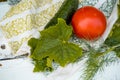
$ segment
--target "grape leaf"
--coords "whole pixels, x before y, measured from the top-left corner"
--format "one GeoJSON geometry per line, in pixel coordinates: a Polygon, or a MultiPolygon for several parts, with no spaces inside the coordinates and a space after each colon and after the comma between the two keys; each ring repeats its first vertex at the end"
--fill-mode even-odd
{"type": "MultiPolygon", "coordinates": [[[[44,30],[40,32],[41,36],[40,39],[37,40],[33,38],[29,40],[28,45],[32,46],[31,47],[31,53],[32,51],[31,58],[32,58],[39,61],[39,60],[43,60],[42,59],[47,57],[49,58],[47,62],[49,62],[53,61],[53,60],[59,64],[59,65],[64,66],[75,61],[82,56],[82,49],[77,45],[71,42],[69,42],[69,40],[72,34],[72,27],[67,25],[65,21],[63,19],[59,18],[58,20],[58,24],[54,25],[56,26],[49,27],[49,28],[44,30]],[[36,41],[35,43],[34,45],[34,41],[36,41]],[[37,41],[37,45],[36,43],[37,41]]],[[[46,65],[52,65],[52,63],[46,63],[46,65]]],[[[39,65],[34,65],[37,66],[39,65]]]]}
{"type": "Polygon", "coordinates": [[[33,71],[34,72],[44,71],[45,69],[46,67],[47,69],[47,64],[46,66],[47,61],[46,58],[41,59],[43,60],[34,60],[35,62],[35,67],[33,71]]]}
{"type": "Polygon", "coordinates": [[[37,44],[39,40],[34,38],[31,38],[28,43],[28,45],[32,45],[31,48],[31,53],[33,53],[35,48],[36,48],[37,44]]]}

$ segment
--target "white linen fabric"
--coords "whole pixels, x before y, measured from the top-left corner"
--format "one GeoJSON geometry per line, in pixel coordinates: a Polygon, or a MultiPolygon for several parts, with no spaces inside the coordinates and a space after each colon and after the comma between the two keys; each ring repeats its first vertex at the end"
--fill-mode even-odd
{"type": "MultiPolygon", "coordinates": [[[[28,45],[27,46],[27,41],[32,37],[38,38],[40,36],[39,31],[43,30],[45,25],[46,25],[48,21],[52,18],[57,11],[61,5],[63,0],[43,0],[45,1],[41,0],[22,0],[22,1],[14,6],[11,6],[9,10],[2,18],[0,22],[0,30],[1,30],[3,34],[1,35],[4,35],[4,41],[5,39],[8,45],[5,46],[9,46],[11,49],[11,51],[9,51],[10,56],[11,54],[14,55],[18,55],[26,53],[30,53],[30,49],[28,45]]],[[[7,56],[3,54],[6,54],[1,52],[1,55],[2,53],[3,57],[7,56]]],[[[4,50],[5,52],[5,49],[4,50]]]]}
{"type": "MultiPolygon", "coordinates": [[[[85,63],[86,59],[83,60],[79,62],[74,64],[70,64],[65,67],[64,68],[59,66],[57,69],[57,70],[54,71],[48,75],[45,74],[47,73],[33,73],[32,71],[34,67],[34,65],[32,64],[30,59],[28,58],[24,59],[21,59],[5,61],[0,61],[0,64],[4,65],[0,67],[0,80],[83,80],[81,76],[84,68],[85,67],[85,63]]],[[[94,79],[95,80],[120,80],[120,75],[118,74],[120,71],[119,66],[120,68],[120,64],[118,63],[115,64],[107,67],[105,67],[105,71],[101,72],[98,72],[94,79]]],[[[117,2],[116,2],[114,7],[111,12],[111,14],[109,14],[105,12],[105,13],[107,17],[107,28],[104,34],[101,38],[103,40],[105,40],[107,37],[112,27],[112,26],[117,18],[117,2]]],[[[84,0],[82,4],[81,3],[82,7],[84,5],[88,5],[84,2],[87,1],[88,1],[89,4],[96,7],[100,9],[102,9],[103,4],[107,1],[109,2],[110,0],[94,0],[94,1],[98,1],[97,2],[91,3],[93,0],[88,0],[84,0]]],[[[11,41],[15,40],[14,38],[10,38],[12,39],[8,39],[11,41]]],[[[111,1],[115,1],[116,0],[111,0],[111,1]]],[[[3,38],[2,39],[0,38],[1,42],[3,38]]],[[[9,48],[8,53],[10,50],[9,48]]],[[[23,48],[20,49],[23,50],[23,48]]],[[[34,34],[34,29],[33,32],[34,34]]],[[[7,42],[2,42],[5,43],[7,42]]],[[[57,0],[53,0],[55,1],[57,0]]],[[[79,7],[81,7],[80,5],[79,7]]],[[[6,51],[5,53],[7,53],[6,51]]],[[[0,7],[1,8],[1,5],[0,7]]],[[[1,10],[3,9],[0,9],[1,10]]]]}

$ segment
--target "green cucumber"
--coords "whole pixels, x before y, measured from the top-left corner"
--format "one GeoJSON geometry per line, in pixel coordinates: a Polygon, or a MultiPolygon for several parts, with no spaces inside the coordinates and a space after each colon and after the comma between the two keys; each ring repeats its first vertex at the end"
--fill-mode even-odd
{"type": "Polygon", "coordinates": [[[79,0],[64,0],[64,1],[60,8],[53,18],[49,21],[45,27],[46,28],[47,28],[56,24],[57,24],[57,19],[59,18],[63,18],[66,22],[68,25],[71,21],[72,16],[77,9],[79,4],[79,0]]]}

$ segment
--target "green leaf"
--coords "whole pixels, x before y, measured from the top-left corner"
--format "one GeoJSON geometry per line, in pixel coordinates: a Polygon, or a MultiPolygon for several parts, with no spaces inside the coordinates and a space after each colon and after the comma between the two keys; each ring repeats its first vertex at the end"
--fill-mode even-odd
{"type": "Polygon", "coordinates": [[[113,26],[113,27],[108,37],[105,42],[105,44],[109,46],[110,47],[114,47],[115,45],[114,51],[115,51],[117,56],[120,57],[120,45],[119,47],[120,43],[120,5],[118,5],[118,19],[117,20],[113,26]]]}
{"type": "Polygon", "coordinates": [[[32,58],[39,61],[39,60],[43,60],[42,59],[47,57],[50,59],[46,62],[50,62],[45,64],[51,66],[52,64],[51,60],[52,62],[53,60],[59,64],[59,65],[64,66],[75,61],[82,56],[82,49],[77,45],[73,43],[69,42],[69,40],[72,34],[72,27],[67,25],[65,21],[63,19],[59,18],[58,20],[58,24],[54,25],[56,26],[49,27],[49,28],[44,30],[40,32],[41,34],[41,36],[39,40],[33,39],[30,40],[28,44],[30,45],[32,49],[30,50],[32,51],[31,58],[32,58]],[[35,43],[34,45],[34,41],[36,41],[35,43]],[[37,41],[37,45],[36,43],[37,41]]]}
{"type": "MultiPolygon", "coordinates": [[[[118,8],[118,17],[120,17],[120,5],[117,6],[118,8]]],[[[120,4],[120,0],[119,3],[120,4]]]]}
{"type": "Polygon", "coordinates": [[[107,44],[109,46],[114,46],[120,43],[120,19],[118,19],[114,25],[110,34],[110,35],[105,42],[105,44],[107,44]]]}
{"type": "Polygon", "coordinates": [[[41,59],[43,60],[34,60],[35,64],[35,67],[33,71],[34,72],[44,71],[47,66],[46,65],[47,62],[45,58],[41,59]]]}
{"type": "Polygon", "coordinates": [[[32,54],[37,45],[38,41],[38,39],[32,38],[28,41],[28,45],[32,45],[31,48],[31,52],[32,54]]]}
{"type": "Polygon", "coordinates": [[[34,59],[35,65],[33,72],[40,72],[41,70],[41,72],[49,70],[50,71],[52,71],[52,67],[47,65],[48,62],[47,61],[48,58],[44,58],[41,60],[35,60],[34,59]]]}
{"type": "Polygon", "coordinates": [[[118,4],[117,8],[118,6],[118,18],[114,24],[112,29],[106,41],[105,40],[105,44],[107,44],[109,46],[114,46],[120,43],[120,31],[119,33],[120,29],[120,4],[118,4]]]}

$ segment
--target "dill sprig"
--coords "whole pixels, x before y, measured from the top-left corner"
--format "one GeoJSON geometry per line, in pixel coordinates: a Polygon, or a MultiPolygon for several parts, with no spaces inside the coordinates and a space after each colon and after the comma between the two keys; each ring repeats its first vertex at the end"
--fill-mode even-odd
{"type": "Polygon", "coordinates": [[[109,65],[118,61],[118,58],[116,56],[112,56],[115,54],[112,52],[110,51],[112,51],[119,46],[115,46],[110,48],[105,48],[107,49],[103,51],[102,48],[99,48],[99,50],[95,50],[94,48],[89,48],[90,50],[88,51],[90,51],[87,57],[88,57],[87,61],[86,62],[86,67],[82,76],[83,78],[83,80],[93,80],[94,76],[100,71],[104,71],[104,68],[109,65]]]}

